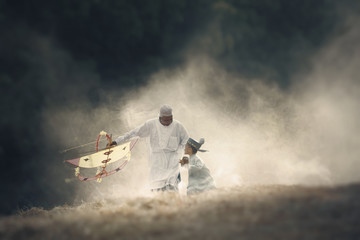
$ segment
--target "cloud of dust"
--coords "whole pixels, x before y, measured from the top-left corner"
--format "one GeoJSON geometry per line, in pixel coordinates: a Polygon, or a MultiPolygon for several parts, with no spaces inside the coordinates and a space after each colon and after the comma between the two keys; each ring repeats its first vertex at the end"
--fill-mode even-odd
{"type": "MultiPolygon", "coordinates": [[[[206,153],[198,153],[210,170],[218,187],[252,184],[295,184],[318,185],[341,184],[359,181],[360,166],[359,162],[360,150],[358,133],[360,129],[360,111],[358,106],[360,95],[359,67],[360,63],[359,32],[353,27],[359,19],[353,19],[342,33],[326,45],[314,56],[312,71],[293,77],[292,86],[285,90],[264,79],[245,79],[226,71],[213,60],[205,56],[191,56],[187,64],[176,69],[163,70],[151,76],[147,85],[121,94],[116,89],[103,95],[107,102],[114,102],[113,111],[107,106],[92,107],[85,104],[83,108],[71,109],[58,109],[50,111],[45,114],[49,128],[60,130],[52,133],[58,141],[72,145],[96,138],[99,131],[104,130],[118,136],[138,126],[148,119],[157,117],[161,104],[170,104],[173,108],[174,118],[180,121],[187,129],[193,139],[206,138],[203,148],[210,151],[206,153]]],[[[94,196],[130,196],[147,194],[147,148],[142,138],[133,151],[132,160],[124,170],[108,178],[104,178],[100,188],[98,183],[81,183],[78,193],[79,199],[90,199],[94,196]]]]}
{"type": "Polygon", "coordinates": [[[315,158],[304,158],[303,150],[296,145],[300,128],[306,128],[298,119],[298,115],[306,113],[296,111],[292,97],[278,88],[275,84],[268,84],[259,80],[245,80],[227,73],[220,67],[206,57],[191,61],[185,68],[167,72],[163,71],[153,76],[149,85],[128,94],[124,109],[118,116],[123,119],[130,130],[150,118],[157,117],[159,107],[165,102],[174,108],[174,118],[183,123],[192,138],[198,139],[204,136],[205,142],[202,148],[210,150],[206,153],[198,153],[210,169],[219,187],[246,184],[304,184],[308,183],[327,184],[331,181],[330,171],[315,158]]]}
{"type": "Polygon", "coordinates": [[[331,40],[327,46],[323,47],[313,59],[313,71],[301,80],[295,82],[292,89],[292,94],[297,104],[298,111],[305,112],[300,122],[304,122],[303,126],[307,126],[307,130],[300,134],[299,139],[302,145],[306,146],[306,153],[316,157],[320,163],[330,171],[332,182],[337,183],[359,182],[360,178],[358,173],[360,169],[360,136],[356,133],[360,132],[360,85],[359,76],[360,72],[359,68],[360,64],[360,33],[356,27],[360,21],[358,17],[350,16],[339,31],[338,37],[331,40]]]}
{"type": "MultiPolygon", "coordinates": [[[[187,65],[175,70],[164,70],[153,75],[148,85],[130,92],[122,99],[123,109],[118,116],[129,131],[150,118],[157,117],[159,107],[165,102],[174,108],[174,118],[183,123],[192,138],[198,139],[204,136],[205,142],[202,148],[209,149],[209,153],[198,153],[210,169],[219,187],[247,184],[295,184],[318,185],[341,184],[360,181],[359,173],[360,139],[356,133],[360,131],[360,111],[358,106],[360,95],[359,68],[360,34],[354,26],[358,19],[351,19],[341,34],[332,40],[315,54],[313,60],[313,70],[294,77],[293,84],[288,90],[280,89],[276,84],[260,79],[243,79],[226,71],[215,62],[203,56],[192,56],[187,65]]],[[[141,162],[142,167],[146,166],[146,159],[141,162]]]]}

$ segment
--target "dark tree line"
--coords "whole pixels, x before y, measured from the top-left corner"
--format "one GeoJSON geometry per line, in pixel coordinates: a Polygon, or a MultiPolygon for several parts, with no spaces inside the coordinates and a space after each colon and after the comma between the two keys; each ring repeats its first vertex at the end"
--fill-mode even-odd
{"type": "MultiPolygon", "coordinates": [[[[289,76],[294,72],[306,69],[308,56],[325,42],[332,32],[339,20],[334,2],[329,0],[272,0],[221,0],[73,0],[50,1],[0,0],[0,85],[1,89],[0,156],[4,169],[1,175],[1,191],[2,195],[0,213],[9,213],[25,205],[40,205],[49,207],[66,200],[58,195],[58,202],[48,202],[57,194],[47,189],[46,184],[37,178],[39,157],[48,145],[42,141],[41,118],[41,109],[45,106],[58,106],[75,103],[81,97],[89,100],[96,105],[99,101],[99,91],[116,87],[120,90],[128,88],[132,88],[146,83],[147,76],[163,67],[172,68],[185,62],[182,53],[195,36],[205,35],[212,39],[216,30],[220,35],[220,39],[213,41],[214,46],[200,45],[193,54],[205,52],[229,70],[247,77],[265,77],[285,87],[289,84],[289,76]],[[216,47],[221,43],[222,48],[216,47]]],[[[360,6],[356,1],[345,1],[344,5],[360,6]]]]}

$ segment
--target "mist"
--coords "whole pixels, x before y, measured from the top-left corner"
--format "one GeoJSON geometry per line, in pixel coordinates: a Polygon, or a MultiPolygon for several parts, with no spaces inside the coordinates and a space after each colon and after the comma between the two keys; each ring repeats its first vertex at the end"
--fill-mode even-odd
{"type": "MultiPolygon", "coordinates": [[[[209,168],[219,188],[257,184],[308,185],[312,186],[325,185],[329,186],[360,181],[359,173],[360,140],[357,134],[360,129],[360,111],[358,105],[360,96],[359,79],[359,33],[355,26],[358,21],[351,18],[334,38],[312,55],[310,68],[305,72],[296,72],[290,79],[291,84],[289,88],[282,88],[276,83],[264,78],[249,79],[227,70],[210,56],[205,54],[191,55],[190,51],[186,53],[188,57],[185,64],[175,68],[163,69],[149,76],[147,84],[127,91],[115,89],[103,93],[97,106],[85,101],[78,101],[76,107],[58,108],[50,107],[44,111],[44,129],[51,134],[47,137],[52,141],[56,139],[58,146],[64,148],[95,140],[99,131],[104,130],[116,137],[138,126],[148,119],[157,118],[159,109],[162,104],[172,105],[174,118],[184,124],[191,138],[197,139],[206,138],[203,148],[210,151],[198,154],[209,168]]],[[[74,198],[76,202],[112,197],[128,197],[148,195],[147,178],[147,148],[145,139],[141,139],[132,151],[132,159],[120,173],[103,179],[103,183],[78,183],[71,168],[67,167],[58,174],[69,184],[74,184],[77,188],[74,198]]]]}
{"type": "MultiPolygon", "coordinates": [[[[4,197],[1,202],[0,214],[10,214],[27,207],[39,206],[46,208],[107,198],[130,198],[149,195],[147,176],[148,172],[146,139],[140,139],[132,152],[132,159],[121,172],[105,178],[100,182],[81,182],[75,177],[73,167],[66,164],[64,160],[77,157],[95,150],[95,140],[102,129],[116,138],[151,118],[157,118],[161,104],[170,104],[173,108],[174,118],[182,123],[193,139],[206,138],[203,148],[210,151],[198,154],[210,169],[219,189],[239,186],[280,184],[287,185],[331,186],[359,182],[359,88],[359,33],[358,2],[350,0],[339,3],[325,0],[316,2],[292,1],[204,1],[150,1],[144,5],[137,2],[114,5],[96,1],[81,1],[75,4],[70,1],[56,3],[17,4],[7,0],[0,3],[2,11],[0,19],[3,36],[0,40],[0,77],[2,110],[0,155],[6,170],[2,176],[4,197]],[[80,145],[85,146],[63,153],[59,151],[80,145]]],[[[80,170],[84,175],[93,176],[96,170],[80,170]]]]}

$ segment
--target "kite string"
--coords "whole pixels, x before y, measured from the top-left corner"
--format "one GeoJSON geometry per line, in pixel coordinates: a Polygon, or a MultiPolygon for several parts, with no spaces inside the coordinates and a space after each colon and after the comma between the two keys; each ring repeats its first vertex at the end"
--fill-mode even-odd
{"type": "MultiPolygon", "coordinates": [[[[66,149],[60,151],[60,153],[65,153],[71,150],[87,146],[91,144],[94,144],[98,142],[99,141],[93,141],[91,142],[77,146],[66,149]]],[[[99,142],[101,142],[107,140],[106,138],[104,139],[100,139],[99,142]]]]}

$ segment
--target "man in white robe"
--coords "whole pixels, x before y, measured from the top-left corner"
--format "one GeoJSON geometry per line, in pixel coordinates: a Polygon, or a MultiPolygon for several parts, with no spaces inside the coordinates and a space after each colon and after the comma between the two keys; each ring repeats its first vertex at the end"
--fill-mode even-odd
{"type": "Polygon", "coordinates": [[[188,133],[184,126],[178,121],[173,119],[171,106],[163,105],[160,109],[159,118],[152,119],[148,120],[140,126],[122,136],[118,137],[112,144],[120,144],[134,137],[148,138],[149,150],[149,157],[148,161],[149,167],[149,184],[152,191],[178,191],[178,185],[180,180],[179,169],[179,162],[188,138],[188,133]]]}

